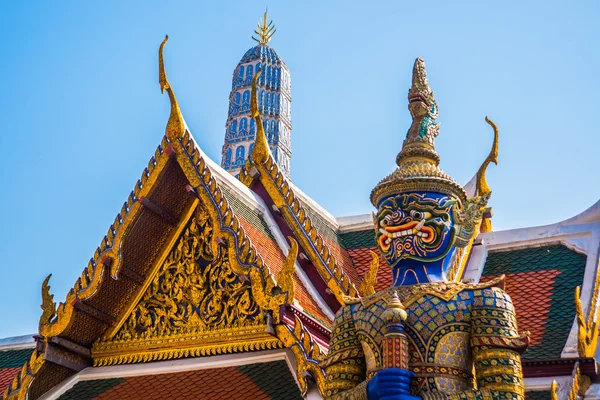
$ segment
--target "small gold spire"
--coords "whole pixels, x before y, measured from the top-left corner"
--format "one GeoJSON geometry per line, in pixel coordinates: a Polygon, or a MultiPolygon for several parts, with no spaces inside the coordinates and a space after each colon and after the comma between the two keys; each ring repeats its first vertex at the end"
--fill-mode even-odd
{"type": "Polygon", "coordinates": [[[251,99],[250,109],[251,117],[255,119],[256,125],[256,137],[254,146],[250,156],[252,160],[257,163],[263,163],[267,161],[269,153],[269,148],[264,129],[261,116],[258,107],[258,100],[257,81],[263,70],[259,69],[255,73],[252,84],[251,99]]]}
{"type": "Polygon", "coordinates": [[[268,14],[266,10],[263,17],[263,21],[259,20],[256,30],[253,32],[259,37],[258,39],[253,36],[251,38],[261,45],[265,45],[269,42],[276,31],[275,27],[272,20],[267,24],[268,14]]]}
{"type": "Polygon", "coordinates": [[[557,384],[556,380],[553,380],[551,385],[550,396],[551,400],[558,400],[557,389],[557,384]]]}
{"type": "Polygon", "coordinates": [[[386,322],[402,322],[406,321],[408,315],[405,308],[399,299],[397,292],[393,292],[390,299],[386,305],[386,310],[382,314],[382,319],[386,322]]]}
{"type": "Polygon", "coordinates": [[[166,128],[165,135],[169,140],[173,141],[183,136],[185,132],[185,127],[182,115],[179,107],[178,102],[167,78],[164,66],[163,49],[168,39],[168,35],[166,35],[159,48],[159,83],[161,87],[161,94],[166,90],[169,96],[171,107],[171,111],[166,128]]]}

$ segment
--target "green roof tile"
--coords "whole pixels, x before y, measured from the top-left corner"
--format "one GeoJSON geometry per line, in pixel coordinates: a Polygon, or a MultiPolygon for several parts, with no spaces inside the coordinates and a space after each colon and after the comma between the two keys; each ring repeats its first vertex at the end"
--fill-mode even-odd
{"type": "Polygon", "coordinates": [[[528,400],[550,400],[551,396],[549,391],[527,391],[529,392],[525,392],[525,399],[528,400]]]}
{"type": "Polygon", "coordinates": [[[0,351],[0,368],[13,368],[22,367],[30,358],[34,349],[22,349],[20,350],[12,350],[0,351]]]}
{"type": "Polygon", "coordinates": [[[368,230],[357,231],[344,233],[340,235],[342,243],[347,250],[354,249],[366,248],[370,248],[376,246],[375,234],[373,229],[366,229],[368,230]]]}
{"type": "Polygon", "coordinates": [[[285,361],[276,361],[274,362],[262,363],[238,366],[237,368],[265,393],[273,399],[302,400],[302,395],[285,361]]]}
{"type": "Polygon", "coordinates": [[[228,191],[225,187],[221,186],[222,191],[234,213],[240,216],[253,226],[269,237],[270,239],[275,240],[274,237],[267,224],[258,210],[253,209],[243,202],[235,195],[228,191]]]}

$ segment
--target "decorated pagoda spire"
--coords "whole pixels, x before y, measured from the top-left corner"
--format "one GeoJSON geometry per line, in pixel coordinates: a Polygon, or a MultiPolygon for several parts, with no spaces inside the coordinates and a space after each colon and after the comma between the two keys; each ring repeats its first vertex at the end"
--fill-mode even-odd
{"type": "Polygon", "coordinates": [[[246,52],[234,70],[232,82],[232,88],[229,99],[229,114],[225,125],[226,131],[222,154],[221,166],[236,177],[251,153],[256,139],[256,123],[252,117],[250,103],[252,80],[259,69],[261,74],[258,80],[258,106],[270,150],[281,171],[290,179],[291,139],[291,82],[289,70],[276,51],[268,45],[276,31],[273,21],[269,21],[267,12],[265,12],[252,37],[258,44],[246,52]]]}

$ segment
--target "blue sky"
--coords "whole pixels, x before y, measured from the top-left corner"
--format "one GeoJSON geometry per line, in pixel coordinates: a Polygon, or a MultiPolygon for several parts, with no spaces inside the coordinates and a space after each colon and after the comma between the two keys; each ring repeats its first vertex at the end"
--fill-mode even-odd
{"type": "MultiPolygon", "coordinates": [[[[495,230],[555,223],[583,211],[600,198],[597,161],[600,134],[596,119],[600,103],[598,1],[411,2],[401,1],[360,2],[347,1],[268,1],[269,12],[278,29],[271,43],[288,65],[292,75],[292,176],[295,184],[336,216],[371,212],[369,192],[391,170],[410,122],[406,97],[414,58],[421,55],[427,63],[429,79],[440,109],[441,132],[435,144],[442,159],[441,167],[462,184],[471,178],[489,151],[493,133],[483,119],[488,114],[500,127],[500,164],[489,169],[495,230]]],[[[80,274],[159,143],[169,114],[168,97],[160,94],[157,78],[157,49],[166,32],[171,37],[165,51],[166,69],[188,124],[204,152],[219,162],[233,69],[246,50],[254,45],[250,36],[266,5],[253,2],[151,2],[39,2],[3,2],[0,8],[2,94],[0,98],[0,174],[2,225],[0,232],[0,337],[35,332],[40,312],[40,284],[48,273],[54,273],[51,282],[56,301],[61,301],[80,274]]]]}

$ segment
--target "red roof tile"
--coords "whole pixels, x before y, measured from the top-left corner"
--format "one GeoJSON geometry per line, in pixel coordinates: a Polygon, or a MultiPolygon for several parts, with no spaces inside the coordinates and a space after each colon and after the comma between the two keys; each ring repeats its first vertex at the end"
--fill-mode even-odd
{"type": "MultiPolygon", "coordinates": [[[[506,274],[505,287],[507,292],[511,297],[515,306],[519,331],[530,331],[530,348],[539,344],[544,336],[547,318],[549,314],[551,306],[551,302],[552,290],[540,290],[540,288],[552,288],[555,282],[556,277],[560,275],[560,271],[556,270],[542,270],[535,271],[506,274]]],[[[486,281],[495,277],[487,276],[481,280],[486,281]]]]}
{"type": "Polygon", "coordinates": [[[59,400],[116,400],[127,399],[162,400],[166,399],[189,400],[201,399],[206,400],[263,400],[280,399],[301,400],[302,396],[290,370],[285,361],[276,361],[272,362],[261,363],[222,368],[196,370],[122,378],[114,378],[80,381],[61,396],[59,400]]]}
{"type": "Polygon", "coordinates": [[[334,257],[337,262],[342,268],[344,272],[348,277],[353,284],[358,288],[363,277],[358,274],[352,259],[347,250],[342,247],[337,241],[329,239],[326,235],[321,235],[325,243],[334,257]]]}
{"type": "MultiPolygon", "coordinates": [[[[245,232],[252,242],[256,249],[268,266],[272,274],[276,277],[283,266],[285,258],[281,250],[276,242],[258,229],[238,214],[238,218],[245,232]]],[[[329,318],[324,314],[317,303],[312,297],[296,273],[293,277],[296,289],[295,298],[306,312],[325,323],[329,326],[330,322],[329,318]]]]}
{"type": "Polygon", "coordinates": [[[20,372],[21,368],[22,367],[18,367],[14,368],[4,368],[0,369],[0,394],[2,394],[10,384],[16,375],[20,372]]]}
{"type": "Polygon", "coordinates": [[[126,378],[124,382],[95,397],[94,400],[131,399],[158,400],[168,399],[189,400],[203,399],[210,400],[225,400],[236,399],[243,400],[247,399],[266,400],[271,399],[248,378],[234,367],[206,370],[189,371],[177,373],[143,376],[126,378]]]}

